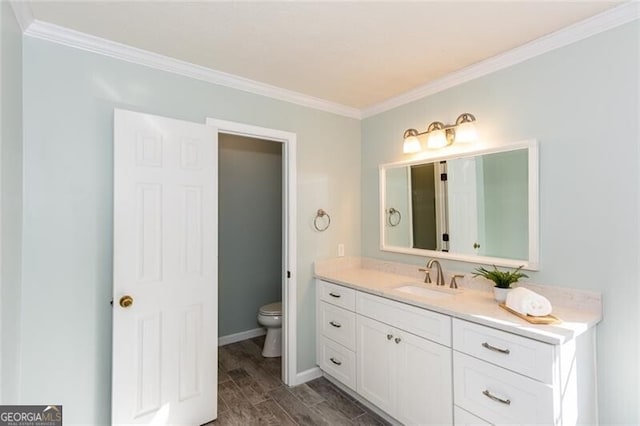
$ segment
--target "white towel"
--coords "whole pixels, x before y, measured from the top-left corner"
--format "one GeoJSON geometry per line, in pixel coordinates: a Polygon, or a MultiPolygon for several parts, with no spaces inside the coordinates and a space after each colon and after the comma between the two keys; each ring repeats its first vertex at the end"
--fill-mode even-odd
{"type": "Polygon", "coordinates": [[[509,292],[506,299],[506,306],[515,311],[519,312],[520,314],[534,316],[544,316],[549,315],[552,311],[552,306],[548,299],[541,295],[525,288],[521,287],[517,287],[509,292]]]}

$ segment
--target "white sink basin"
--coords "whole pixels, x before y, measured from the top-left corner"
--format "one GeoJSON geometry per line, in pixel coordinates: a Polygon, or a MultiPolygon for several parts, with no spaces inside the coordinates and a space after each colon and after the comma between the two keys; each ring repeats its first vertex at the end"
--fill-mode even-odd
{"type": "Polygon", "coordinates": [[[456,295],[459,291],[459,290],[444,288],[437,289],[433,288],[428,288],[414,284],[404,284],[400,286],[393,289],[401,292],[424,297],[440,299],[445,298],[449,298],[456,295]]]}

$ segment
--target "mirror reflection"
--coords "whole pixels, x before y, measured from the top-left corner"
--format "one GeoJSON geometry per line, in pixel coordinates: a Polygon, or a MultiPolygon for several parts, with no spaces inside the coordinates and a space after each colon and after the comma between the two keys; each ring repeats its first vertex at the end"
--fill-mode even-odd
{"type": "Polygon", "coordinates": [[[436,251],[471,256],[530,261],[530,200],[529,147],[514,149],[410,164],[381,166],[381,184],[383,205],[381,209],[383,224],[382,249],[392,251],[409,252],[413,249],[436,251]]]}

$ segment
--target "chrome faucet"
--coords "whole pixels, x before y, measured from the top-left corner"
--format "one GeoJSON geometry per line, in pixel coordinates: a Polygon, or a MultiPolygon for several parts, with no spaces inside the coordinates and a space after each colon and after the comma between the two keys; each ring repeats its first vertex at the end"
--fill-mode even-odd
{"type": "Polygon", "coordinates": [[[427,264],[426,267],[427,270],[430,270],[435,263],[436,267],[436,285],[440,286],[444,286],[445,285],[445,281],[443,272],[440,263],[435,259],[430,259],[427,264]]]}

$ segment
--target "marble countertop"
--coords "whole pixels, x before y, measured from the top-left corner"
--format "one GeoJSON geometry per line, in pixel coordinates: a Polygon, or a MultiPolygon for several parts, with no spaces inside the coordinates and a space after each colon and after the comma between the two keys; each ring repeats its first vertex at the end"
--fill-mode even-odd
{"type": "MultiPolygon", "coordinates": [[[[316,268],[315,274],[317,278],[365,292],[462,319],[552,344],[560,344],[572,339],[602,321],[601,306],[591,304],[587,310],[584,306],[571,306],[571,303],[553,303],[553,314],[563,321],[559,324],[547,325],[532,324],[501,308],[493,298],[492,292],[462,287],[450,297],[442,298],[434,298],[410,294],[396,290],[400,286],[409,284],[448,292],[448,280],[445,287],[438,287],[434,284],[425,284],[414,276],[404,275],[363,267],[360,262],[351,262],[351,264],[336,268],[325,263],[316,268]]],[[[564,295],[568,300],[575,299],[572,290],[564,289],[564,295]]]]}

